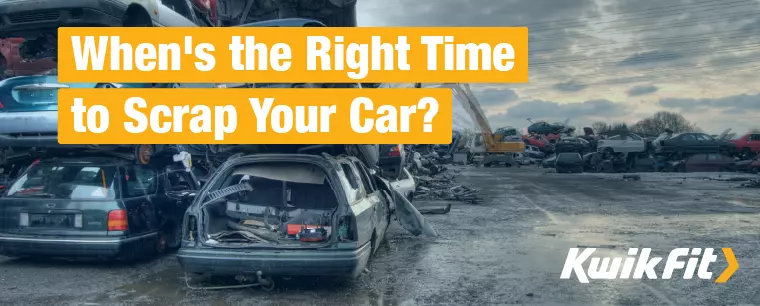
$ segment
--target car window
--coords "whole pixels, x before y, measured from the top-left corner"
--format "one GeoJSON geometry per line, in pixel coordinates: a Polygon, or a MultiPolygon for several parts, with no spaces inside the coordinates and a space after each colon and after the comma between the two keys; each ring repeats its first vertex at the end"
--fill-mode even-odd
{"type": "Polygon", "coordinates": [[[682,142],[683,141],[696,141],[696,137],[692,134],[686,134],[681,137],[682,142]]]}
{"type": "Polygon", "coordinates": [[[713,140],[714,139],[709,136],[704,134],[698,134],[696,135],[698,140],[705,141],[713,140]]]}
{"type": "Polygon", "coordinates": [[[7,197],[35,197],[53,199],[92,200],[115,199],[117,195],[117,168],[113,166],[81,165],[52,164],[35,164],[25,173],[15,181],[8,191],[7,197]]]}
{"type": "Polygon", "coordinates": [[[192,178],[190,177],[188,172],[181,170],[174,170],[166,173],[166,190],[182,191],[193,190],[194,185],[192,182],[192,178]]]}
{"type": "Polygon", "coordinates": [[[760,134],[753,134],[752,136],[751,134],[750,140],[755,141],[760,141],[760,134]]]}
{"type": "Polygon", "coordinates": [[[617,135],[615,136],[613,136],[606,139],[608,140],[623,140],[622,136],[618,135],[617,135]]]}
{"type": "Polygon", "coordinates": [[[628,137],[632,140],[642,140],[642,138],[636,135],[630,134],[632,135],[628,135],[628,137]]]}
{"type": "Polygon", "coordinates": [[[187,0],[161,0],[161,3],[165,6],[171,9],[184,17],[189,20],[194,22],[194,14],[187,0]]]}
{"type": "Polygon", "coordinates": [[[366,193],[372,193],[377,189],[372,179],[370,179],[370,176],[366,168],[359,162],[354,162],[355,167],[359,170],[360,173],[360,177],[365,190],[368,192],[366,193]]]}
{"type": "Polygon", "coordinates": [[[137,197],[156,194],[157,188],[157,172],[151,167],[143,165],[126,166],[126,172],[124,176],[125,184],[124,197],[137,197]]]}

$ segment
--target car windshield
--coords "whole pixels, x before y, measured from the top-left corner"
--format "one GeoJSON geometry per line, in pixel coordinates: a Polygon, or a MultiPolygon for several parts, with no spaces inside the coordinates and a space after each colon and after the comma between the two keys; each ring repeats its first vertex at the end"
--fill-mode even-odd
{"type": "Polygon", "coordinates": [[[575,153],[562,153],[557,157],[557,161],[566,162],[573,162],[582,160],[581,156],[579,154],[575,153]]]}
{"type": "Polygon", "coordinates": [[[8,189],[6,196],[16,198],[38,198],[84,200],[103,200],[116,198],[116,177],[117,170],[115,166],[111,166],[52,164],[46,163],[32,165],[29,170],[18,178],[8,189]]]}

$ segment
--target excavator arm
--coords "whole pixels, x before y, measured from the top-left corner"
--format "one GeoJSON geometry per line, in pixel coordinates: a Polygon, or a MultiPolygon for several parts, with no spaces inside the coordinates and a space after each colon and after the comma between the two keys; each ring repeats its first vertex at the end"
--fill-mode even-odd
{"type": "Polygon", "coordinates": [[[493,132],[479,103],[472,92],[468,84],[464,83],[445,83],[440,87],[451,88],[455,99],[459,101],[470,116],[474,123],[476,123],[484,135],[483,136],[486,148],[493,148],[497,145],[494,140],[493,132]]]}

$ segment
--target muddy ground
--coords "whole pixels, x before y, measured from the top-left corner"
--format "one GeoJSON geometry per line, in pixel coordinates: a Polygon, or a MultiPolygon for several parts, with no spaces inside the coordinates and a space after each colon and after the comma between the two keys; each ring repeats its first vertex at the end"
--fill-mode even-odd
{"type": "MultiPolygon", "coordinates": [[[[369,271],[353,282],[316,278],[281,280],[275,292],[268,293],[255,289],[212,291],[193,291],[185,288],[180,268],[172,255],[133,265],[110,263],[74,263],[58,261],[33,261],[0,257],[0,304],[27,305],[413,305],[489,305],[523,303],[558,304],[620,304],[631,305],[760,303],[760,189],[738,188],[739,182],[713,180],[736,176],[729,174],[643,174],[641,181],[623,181],[619,174],[545,174],[546,170],[524,167],[520,169],[459,167],[462,171],[461,181],[479,188],[486,201],[478,205],[455,203],[449,215],[427,215],[439,234],[438,238],[411,237],[396,225],[390,229],[388,241],[372,261],[369,271]],[[678,247],[732,247],[741,267],[726,284],[700,280],[593,280],[588,284],[558,279],[569,247],[604,246],[596,254],[623,256],[629,247],[651,247],[659,257],[678,247]]],[[[719,259],[712,269],[719,274],[727,265],[718,250],[719,259]]],[[[430,205],[425,201],[417,201],[416,205],[430,205]]]]}

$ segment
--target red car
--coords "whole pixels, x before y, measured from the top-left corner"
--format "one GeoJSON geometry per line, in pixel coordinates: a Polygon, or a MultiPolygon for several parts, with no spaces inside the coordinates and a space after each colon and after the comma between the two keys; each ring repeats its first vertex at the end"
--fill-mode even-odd
{"type": "Polygon", "coordinates": [[[540,150],[544,151],[548,149],[547,145],[548,141],[543,137],[542,136],[538,136],[524,135],[523,138],[524,142],[528,145],[537,146],[540,150]]]}
{"type": "Polygon", "coordinates": [[[745,156],[751,156],[753,152],[756,154],[760,153],[760,133],[749,133],[737,139],[731,141],[736,145],[738,152],[745,156]]]}
{"type": "Polygon", "coordinates": [[[725,155],[714,153],[708,154],[696,154],[689,157],[682,163],[676,167],[677,172],[729,172],[735,170],[735,166],[736,164],[733,158],[725,155]]]}
{"type": "Polygon", "coordinates": [[[19,54],[19,46],[24,40],[21,38],[10,38],[6,39],[0,39],[0,79],[5,79],[11,77],[32,75],[53,69],[57,67],[57,63],[51,59],[42,59],[31,62],[26,62],[22,60],[19,54]]]}

